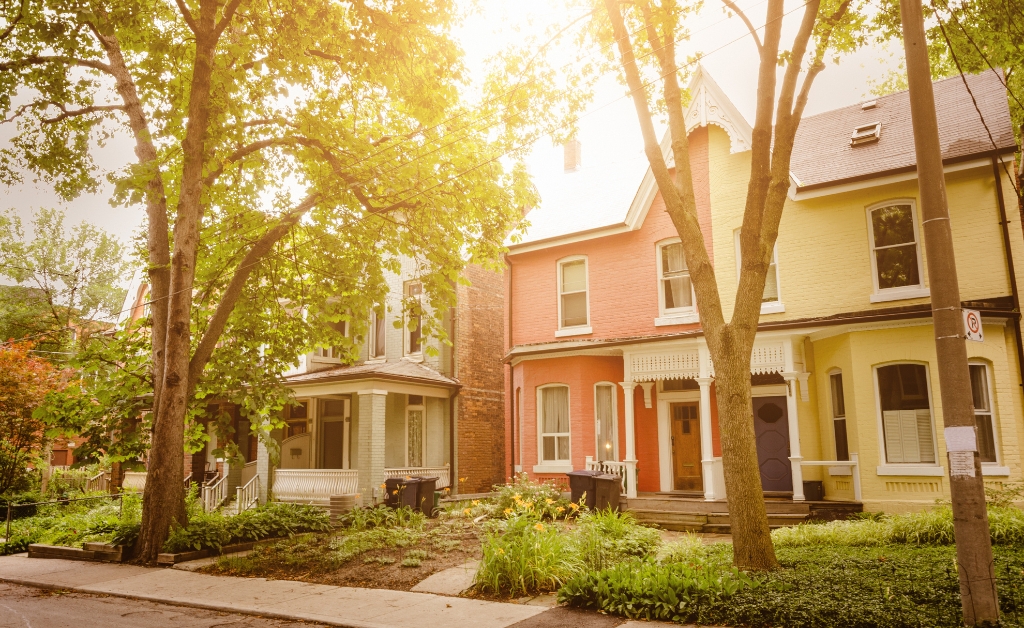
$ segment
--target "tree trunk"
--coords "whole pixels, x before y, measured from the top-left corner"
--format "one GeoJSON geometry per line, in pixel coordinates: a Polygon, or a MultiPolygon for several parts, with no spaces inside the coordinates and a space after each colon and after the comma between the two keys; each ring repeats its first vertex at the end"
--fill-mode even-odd
{"type": "Polygon", "coordinates": [[[41,474],[40,495],[45,498],[49,485],[52,472],[52,468],[50,463],[52,458],[52,440],[48,438],[44,438],[41,454],[42,464],[40,468],[41,474]]]}
{"type": "Polygon", "coordinates": [[[750,360],[751,346],[733,346],[727,351],[712,351],[715,368],[715,382],[721,440],[723,467],[729,506],[729,518],[733,539],[734,564],[740,569],[762,571],[773,570],[779,567],[771,540],[763,494],[756,445],[750,385],[750,360]]]}

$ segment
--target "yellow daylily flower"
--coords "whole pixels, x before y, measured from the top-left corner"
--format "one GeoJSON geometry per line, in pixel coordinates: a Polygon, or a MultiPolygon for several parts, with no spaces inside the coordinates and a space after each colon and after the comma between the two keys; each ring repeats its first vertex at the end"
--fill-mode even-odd
{"type": "Polygon", "coordinates": [[[469,508],[465,508],[464,511],[463,511],[466,516],[469,516],[471,513],[471,509],[469,508]]]}
{"type": "Polygon", "coordinates": [[[548,498],[545,500],[548,505],[550,505],[554,503],[554,500],[550,498],[548,498]]]}
{"type": "Polygon", "coordinates": [[[471,502],[473,506],[478,506],[480,502],[478,501],[480,500],[472,500],[472,502],[471,502]]]}
{"type": "Polygon", "coordinates": [[[543,531],[545,529],[542,523],[537,523],[534,527],[535,529],[539,531],[543,531]]]}

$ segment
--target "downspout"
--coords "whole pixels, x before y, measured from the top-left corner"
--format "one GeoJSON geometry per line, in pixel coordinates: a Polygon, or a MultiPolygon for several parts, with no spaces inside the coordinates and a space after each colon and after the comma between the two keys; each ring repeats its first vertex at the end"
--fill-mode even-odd
{"type": "MultiPolygon", "coordinates": [[[[508,394],[510,415],[509,422],[510,445],[511,449],[511,465],[509,477],[515,478],[516,474],[516,423],[517,399],[514,393],[514,368],[509,361],[508,368],[508,394]]],[[[507,320],[506,325],[508,332],[508,351],[513,345],[512,327],[513,289],[513,269],[507,253],[504,253],[504,260],[508,268],[508,290],[505,302],[507,306],[507,320]]]]}
{"type": "Polygon", "coordinates": [[[1000,223],[1002,230],[1006,261],[1008,268],[1014,312],[1018,315],[1012,318],[1015,334],[1018,364],[1018,372],[1020,379],[1020,386],[1024,388],[1024,340],[1021,335],[1021,324],[1020,319],[1021,311],[1011,247],[1003,190],[997,156],[992,156],[992,165],[996,188],[998,206],[1000,214],[1000,223]]]}
{"type": "MultiPolygon", "coordinates": [[[[458,494],[459,484],[457,448],[457,414],[456,409],[460,388],[456,388],[454,394],[449,397],[449,455],[450,459],[449,480],[450,495],[458,494]]],[[[451,344],[449,366],[449,377],[458,380],[456,352],[457,351],[458,303],[458,291],[454,280],[449,282],[456,294],[456,305],[451,307],[449,316],[451,328],[450,340],[451,344]]]]}

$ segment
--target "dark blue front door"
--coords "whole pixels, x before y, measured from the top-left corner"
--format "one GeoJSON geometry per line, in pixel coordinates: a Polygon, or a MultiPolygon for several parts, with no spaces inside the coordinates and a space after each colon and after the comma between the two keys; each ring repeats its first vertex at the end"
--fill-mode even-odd
{"type": "Polygon", "coordinates": [[[754,422],[758,456],[763,491],[792,491],[792,470],[790,460],[787,408],[785,395],[777,397],[753,397],[754,422]]]}

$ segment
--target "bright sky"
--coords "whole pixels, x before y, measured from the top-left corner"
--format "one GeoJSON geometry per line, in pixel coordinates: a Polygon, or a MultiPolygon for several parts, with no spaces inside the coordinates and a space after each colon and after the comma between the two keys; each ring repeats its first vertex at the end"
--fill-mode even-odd
{"type": "MultiPolygon", "coordinates": [[[[725,16],[718,0],[708,0],[704,9],[691,23],[692,41],[679,51],[683,54],[705,53],[702,64],[750,122],[753,118],[756,81],[756,51],[749,35],[738,18],[725,16]]],[[[456,34],[465,47],[467,64],[475,76],[481,76],[485,60],[527,33],[543,33],[548,24],[565,24],[581,14],[579,9],[570,10],[551,0],[479,0],[479,9],[456,34]]],[[[639,130],[631,102],[623,97],[624,89],[611,77],[600,84],[597,95],[579,124],[584,168],[600,168],[620,172],[631,172],[642,157],[639,130]],[[630,163],[633,167],[617,169],[630,163]]],[[[5,189],[0,208],[13,207],[25,218],[37,207],[65,207],[70,225],[86,220],[128,241],[139,229],[144,215],[144,207],[114,208],[108,202],[112,187],[105,183],[98,192],[63,205],[45,182],[35,183],[28,179],[24,184],[5,189]]],[[[873,82],[881,81],[895,62],[888,51],[870,47],[843,59],[839,66],[831,66],[817,78],[806,113],[811,114],[862,101],[873,82]]],[[[561,184],[561,150],[542,140],[529,161],[542,195],[549,199],[556,198],[561,184]]],[[[127,136],[113,139],[97,153],[100,165],[113,169],[134,160],[133,144],[127,136]]],[[[786,10],[797,9],[786,19],[783,42],[792,37],[802,11],[800,0],[788,0],[786,10]]],[[[755,25],[764,22],[765,0],[739,0],[755,25]]],[[[631,199],[639,180],[628,174],[622,184],[629,189],[625,195],[631,199]]],[[[0,127],[0,142],[6,142],[14,129],[0,127]]]]}

